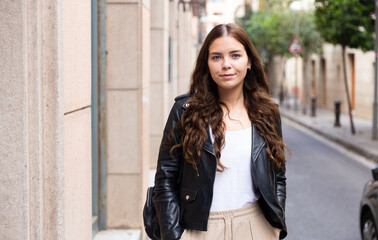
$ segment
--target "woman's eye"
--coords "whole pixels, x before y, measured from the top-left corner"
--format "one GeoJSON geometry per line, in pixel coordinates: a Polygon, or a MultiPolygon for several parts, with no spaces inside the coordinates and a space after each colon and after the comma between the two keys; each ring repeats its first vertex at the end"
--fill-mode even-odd
{"type": "Polygon", "coordinates": [[[212,59],[214,60],[218,60],[222,58],[219,56],[213,56],[212,59]]]}
{"type": "Polygon", "coordinates": [[[234,58],[238,58],[242,55],[238,54],[233,54],[232,57],[234,58]]]}

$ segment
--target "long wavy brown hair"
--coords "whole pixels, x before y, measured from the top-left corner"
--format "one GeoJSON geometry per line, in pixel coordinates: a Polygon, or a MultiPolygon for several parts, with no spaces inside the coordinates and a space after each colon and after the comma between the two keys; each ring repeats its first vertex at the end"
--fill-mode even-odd
{"type": "Polygon", "coordinates": [[[214,142],[213,144],[217,161],[217,171],[223,171],[226,167],[220,162],[221,151],[225,143],[224,131],[225,127],[223,120],[224,115],[221,106],[223,103],[219,101],[217,86],[211,77],[208,65],[209,48],[215,39],[225,36],[232,37],[241,43],[245,49],[251,64],[251,69],[247,71],[243,86],[244,102],[250,120],[258,130],[260,135],[264,138],[267,144],[267,154],[273,165],[276,170],[285,170],[285,164],[286,160],[284,151],[287,147],[280,136],[280,130],[278,125],[279,119],[279,111],[277,106],[270,98],[267,78],[261,61],[251,41],[245,31],[236,24],[220,24],[213,28],[207,36],[202,46],[198,55],[195,68],[192,74],[190,90],[191,97],[188,101],[188,107],[184,112],[179,123],[176,127],[180,129],[180,133],[181,142],[171,148],[171,154],[175,148],[182,148],[184,158],[196,169],[201,157],[202,148],[208,137],[207,130],[210,126],[214,136],[214,142]]]}

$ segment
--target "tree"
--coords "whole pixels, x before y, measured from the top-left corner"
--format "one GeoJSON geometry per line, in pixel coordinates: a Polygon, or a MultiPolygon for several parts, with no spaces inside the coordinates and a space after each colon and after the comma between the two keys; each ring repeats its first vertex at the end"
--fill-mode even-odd
{"type": "Polygon", "coordinates": [[[307,106],[309,104],[309,100],[310,96],[309,89],[310,86],[307,71],[309,64],[310,57],[313,53],[320,54],[322,51],[322,46],[323,40],[319,33],[316,29],[314,13],[301,12],[297,14],[297,20],[299,24],[298,29],[298,36],[301,41],[303,48],[303,52],[300,54],[303,60],[303,78],[302,87],[303,85],[302,98],[303,112],[305,115],[307,106]]]}
{"type": "Polygon", "coordinates": [[[275,90],[278,90],[278,82],[272,76],[276,68],[272,68],[273,57],[276,55],[284,56],[285,55],[289,56],[287,51],[293,36],[291,31],[287,31],[287,27],[291,25],[292,17],[286,12],[273,11],[269,12],[263,11],[258,11],[248,16],[244,16],[244,25],[242,25],[248,34],[265,65],[265,69],[268,74],[272,93],[275,94],[275,90]]]}
{"type": "Polygon", "coordinates": [[[275,11],[270,13],[259,11],[250,16],[246,25],[245,29],[259,53],[262,57],[264,62],[267,63],[272,56],[279,55],[288,55],[288,48],[294,35],[293,31],[293,27],[294,20],[293,16],[286,11],[275,11]]]}
{"type": "MultiPolygon", "coordinates": [[[[304,49],[301,55],[304,59],[306,61],[312,53],[320,53],[322,41],[320,35],[316,30],[313,14],[302,12],[294,14],[287,9],[277,8],[272,7],[270,12],[259,11],[243,18],[236,22],[242,25],[250,37],[260,56],[266,65],[266,69],[269,74],[270,70],[270,66],[273,58],[275,56],[293,57],[288,51],[290,44],[297,34],[304,49]],[[298,32],[295,31],[296,22],[298,22],[298,32]]],[[[306,72],[306,65],[302,71],[306,72]]],[[[270,85],[274,85],[272,81],[270,85]]]]}
{"type": "Polygon", "coordinates": [[[372,18],[374,11],[374,1],[370,0],[315,0],[316,7],[315,14],[317,28],[324,40],[332,44],[340,44],[342,47],[342,54],[343,64],[344,80],[347,98],[352,134],[355,134],[355,132],[351,110],[351,106],[346,72],[345,47],[358,48],[363,51],[374,50],[374,41],[373,37],[374,29],[374,22],[372,18]]]}

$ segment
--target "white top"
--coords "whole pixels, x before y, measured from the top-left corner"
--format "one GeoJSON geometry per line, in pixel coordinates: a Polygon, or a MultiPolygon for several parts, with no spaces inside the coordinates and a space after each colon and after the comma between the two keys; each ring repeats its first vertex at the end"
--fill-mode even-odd
{"type": "MultiPolygon", "coordinates": [[[[215,180],[213,188],[213,198],[210,211],[221,211],[241,208],[249,205],[258,200],[259,196],[256,195],[252,177],[252,170],[251,166],[252,162],[251,158],[252,138],[252,132],[251,127],[238,131],[225,131],[225,145],[221,152],[221,161],[224,166],[227,167],[223,172],[216,172],[215,180]]],[[[214,136],[211,136],[212,141],[214,142],[214,136]]]]}

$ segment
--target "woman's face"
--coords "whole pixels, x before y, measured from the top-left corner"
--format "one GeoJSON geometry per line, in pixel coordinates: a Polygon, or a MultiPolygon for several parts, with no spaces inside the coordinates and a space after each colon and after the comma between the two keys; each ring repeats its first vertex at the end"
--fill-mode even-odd
{"type": "Polygon", "coordinates": [[[251,65],[244,47],[241,43],[234,38],[228,36],[224,36],[214,40],[209,49],[208,65],[212,79],[214,80],[218,87],[218,90],[222,89],[227,90],[242,88],[244,79],[246,75],[248,69],[251,65]]]}

